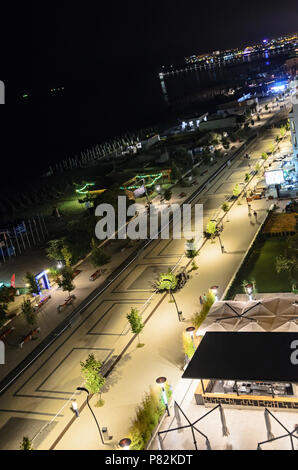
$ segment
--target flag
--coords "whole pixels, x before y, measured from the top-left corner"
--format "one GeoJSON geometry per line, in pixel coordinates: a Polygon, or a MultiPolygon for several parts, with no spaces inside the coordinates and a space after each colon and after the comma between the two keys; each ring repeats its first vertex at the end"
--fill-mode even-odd
{"type": "Polygon", "coordinates": [[[15,288],[15,274],[13,274],[11,280],[11,287],[15,288]]]}
{"type": "Polygon", "coordinates": [[[20,224],[16,227],[16,233],[19,234],[24,233],[26,232],[26,228],[24,222],[20,224]]]}

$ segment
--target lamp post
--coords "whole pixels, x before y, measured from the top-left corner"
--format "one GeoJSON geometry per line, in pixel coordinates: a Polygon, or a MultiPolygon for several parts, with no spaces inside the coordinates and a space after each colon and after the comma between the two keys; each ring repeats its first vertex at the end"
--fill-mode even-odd
{"type": "Polygon", "coordinates": [[[249,283],[245,285],[245,289],[247,296],[248,294],[249,300],[250,301],[254,300],[253,299],[253,284],[249,283]]]}
{"type": "Polygon", "coordinates": [[[179,322],[183,321],[184,319],[183,317],[181,320],[182,312],[181,310],[180,312],[175,298],[171,289],[171,282],[173,282],[169,279],[164,279],[164,281],[166,281],[170,283],[170,288],[168,289],[169,293],[173,300],[177,311],[179,322]]]}
{"type": "Polygon", "coordinates": [[[92,414],[95,421],[100,435],[101,441],[103,445],[108,445],[104,442],[103,437],[100,428],[100,427],[97,420],[95,415],[89,403],[89,392],[86,388],[82,387],[77,387],[77,390],[86,392],[87,394],[87,404],[92,414]]]}
{"type": "Polygon", "coordinates": [[[219,298],[218,300],[218,289],[219,287],[215,285],[213,286],[211,286],[210,289],[212,293],[213,293],[215,297],[215,301],[218,302],[219,298]]]}
{"type": "Polygon", "coordinates": [[[190,336],[191,337],[194,348],[195,348],[194,337],[194,335],[195,327],[191,326],[187,328],[186,327],[186,331],[190,336]]]}
{"type": "Polygon", "coordinates": [[[224,247],[221,240],[219,233],[217,235],[219,240],[222,254],[224,253],[224,247]]]}
{"type": "Polygon", "coordinates": [[[125,438],[120,440],[119,445],[123,450],[128,450],[130,449],[131,441],[129,438],[125,438]]]}
{"type": "Polygon", "coordinates": [[[169,408],[168,405],[168,401],[166,393],[164,386],[164,385],[167,381],[167,378],[165,377],[160,377],[156,379],[156,383],[161,387],[163,399],[166,409],[168,417],[169,416],[170,416],[169,408]]]}

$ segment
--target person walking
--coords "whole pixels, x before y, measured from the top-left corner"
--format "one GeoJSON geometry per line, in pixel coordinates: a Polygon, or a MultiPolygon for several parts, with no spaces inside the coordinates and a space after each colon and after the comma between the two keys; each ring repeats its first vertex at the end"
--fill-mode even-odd
{"type": "Polygon", "coordinates": [[[257,212],[255,210],[254,213],[253,213],[256,220],[257,222],[257,212]]]}
{"type": "Polygon", "coordinates": [[[205,293],[204,292],[203,298],[203,302],[206,302],[207,301],[207,297],[205,293]]]}
{"type": "Polygon", "coordinates": [[[79,417],[79,413],[78,406],[76,399],[75,398],[72,402],[72,409],[76,415],[77,419],[79,417]]]}
{"type": "Polygon", "coordinates": [[[203,300],[201,295],[199,298],[199,299],[201,306],[203,304],[203,300]]]}

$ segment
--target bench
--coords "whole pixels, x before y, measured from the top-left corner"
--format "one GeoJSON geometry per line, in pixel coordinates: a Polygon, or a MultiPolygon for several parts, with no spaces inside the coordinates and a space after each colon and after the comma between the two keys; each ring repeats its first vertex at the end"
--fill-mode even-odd
{"type": "Polygon", "coordinates": [[[25,336],[21,342],[20,344],[19,342],[19,347],[22,348],[24,344],[28,342],[34,338],[34,336],[40,332],[40,328],[38,327],[30,332],[27,336],[25,336]]]}
{"type": "Polygon", "coordinates": [[[79,275],[82,271],[78,269],[74,271],[73,274],[73,279],[79,275]]]}
{"type": "Polygon", "coordinates": [[[0,341],[4,340],[5,338],[15,330],[15,327],[12,327],[8,329],[2,333],[0,337],[0,341]]]}
{"type": "Polygon", "coordinates": [[[58,306],[57,310],[59,311],[57,312],[61,312],[62,309],[67,306],[71,305],[75,299],[76,298],[75,295],[71,295],[68,299],[66,299],[64,303],[58,306]]]}
{"type": "Polygon", "coordinates": [[[103,270],[99,269],[89,277],[89,281],[94,281],[99,277],[101,276],[102,272],[102,271],[103,270]]]}
{"type": "Polygon", "coordinates": [[[35,306],[35,310],[37,310],[41,308],[46,302],[51,299],[51,295],[49,295],[40,300],[36,307],[35,306]]]}

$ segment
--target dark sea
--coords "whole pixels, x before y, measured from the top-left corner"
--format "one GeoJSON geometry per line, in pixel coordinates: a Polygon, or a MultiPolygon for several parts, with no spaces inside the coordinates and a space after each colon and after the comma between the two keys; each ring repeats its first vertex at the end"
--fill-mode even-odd
{"type": "Polygon", "coordinates": [[[155,125],[164,125],[175,122],[176,118],[195,111],[210,111],[210,103],[201,100],[200,95],[204,90],[220,84],[234,84],[236,79],[246,79],[256,74],[280,68],[285,60],[285,56],[267,56],[247,57],[240,62],[230,63],[226,66],[177,73],[161,81],[159,75],[160,69],[141,65],[128,65],[119,69],[116,65],[108,67],[99,64],[95,67],[70,71],[69,76],[59,78],[53,77],[46,82],[36,82],[32,85],[26,85],[16,93],[14,86],[8,85],[7,105],[0,110],[1,127],[0,131],[1,137],[0,149],[2,181],[4,185],[19,182],[31,176],[37,176],[62,159],[79,153],[83,150],[96,144],[104,142],[127,131],[155,125]],[[22,94],[28,94],[27,98],[22,98],[22,94]]]}

